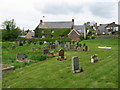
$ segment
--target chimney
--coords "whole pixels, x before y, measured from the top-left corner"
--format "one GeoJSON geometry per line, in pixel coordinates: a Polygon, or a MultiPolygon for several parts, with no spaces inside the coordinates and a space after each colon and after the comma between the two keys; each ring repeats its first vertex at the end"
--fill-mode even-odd
{"type": "Polygon", "coordinates": [[[74,19],[72,19],[72,22],[74,22],[74,19]]]}
{"type": "Polygon", "coordinates": [[[40,20],[40,23],[43,23],[43,20],[40,20]]]}
{"type": "Polygon", "coordinates": [[[115,22],[112,23],[115,24],[115,22]]]}

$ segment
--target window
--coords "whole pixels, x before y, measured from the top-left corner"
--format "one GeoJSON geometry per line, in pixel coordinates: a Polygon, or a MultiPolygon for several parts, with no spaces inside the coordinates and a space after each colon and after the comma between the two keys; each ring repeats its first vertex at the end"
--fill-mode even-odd
{"type": "Polygon", "coordinates": [[[44,33],[44,30],[42,30],[42,33],[44,33]]]}
{"type": "Polygon", "coordinates": [[[45,38],[45,35],[42,35],[42,38],[45,38]]]}
{"type": "Polygon", "coordinates": [[[51,30],[51,33],[54,33],[54,30],[51,30]]]}

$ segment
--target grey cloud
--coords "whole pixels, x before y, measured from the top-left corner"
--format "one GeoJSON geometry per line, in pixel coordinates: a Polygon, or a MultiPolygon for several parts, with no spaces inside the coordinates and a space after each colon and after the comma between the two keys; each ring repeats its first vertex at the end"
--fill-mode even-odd
{"type": "Polygon", "coordinates": [[[117,7],[117,3],[109,2],[96,2],[98,3],[93,3],[89,5],[88,6],[88,7],[92,13],[93,15],[98,16],[104,18],[112,18],[114,14],[115,8],[114,6],[116,5],[117,7]]]}
{"type": "Polygon", "coordinates": [[[37,11],[41,11],[42,13],[49,14],[53,14],[57,15],[61,14],[59,15],[63,14],[61,15],[74,14],[78,14],[86,12],[89,10],[95,17],[96,16],[104,18],[112,18],[114,14],[113,13],[115,9],[114,6],[114,5],[118,6],[114,3],[112,2],[92,2],[80,4],[78,3],[74,4],[70,3],[72,4],[63,3],[65,2],[61,3],[46,3],[41,9],[40,5],[36,5],[35,8],[37,11]],[[84,8],[87,8],[88,10],[85,10],[84,12],[84,8]]]}
{"type": "Polygon", "coordinates": [[[79,13],[83,12],[81,8],[83,7],[79,5],[75,5],[64,3],[48,3],[44,6],[42,7],[44,8],[36,7],[37,10],[41,10],[43,12],[41,13],[50,14],[70,14],[79,13]]]}

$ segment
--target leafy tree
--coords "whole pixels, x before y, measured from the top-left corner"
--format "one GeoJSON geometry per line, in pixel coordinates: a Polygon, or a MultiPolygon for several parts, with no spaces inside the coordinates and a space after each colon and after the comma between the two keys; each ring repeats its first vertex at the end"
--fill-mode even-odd
{"type": "Polygon", "coordinates": [[[15,40],[21,33],[21,31],[19,27],[17,27],[15,21],[14,23],[14,19],[7,21],[5,21],[3,22],[1,26],[2,26],[3,30],[2,31],[2,40],[4,41],[8,41],[15,40]]]}

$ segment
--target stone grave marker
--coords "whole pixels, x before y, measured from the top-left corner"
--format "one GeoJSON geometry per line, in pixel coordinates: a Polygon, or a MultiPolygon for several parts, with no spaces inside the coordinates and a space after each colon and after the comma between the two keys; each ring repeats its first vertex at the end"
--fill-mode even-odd
{"type": "Polygon", "coordinates": [[[83,49],[83,51],[88,51],[88,46],[84,46],[83,49]]]}
{"type": "Polygon", "coordinates": [[[55,44],[52,44],[51,47],[51,49],[55,49],[55,44]]]}
{"type": "Polygon", "coordinates": [[[16,49],[16,46],[12,46],[12,49],[16,49]]]}
{"type": "Polygon", "coordinates": [[[58,53],[59,53],[59,56],[64,57],[64,50],[62,49],[60,49],[58,53]]]}
{"type": "Polygon", "coordinates": [[[23,53],[17,53],[17,58],[16,56],[17,60],[17,61],[22,62],[31,62],[33,60],[28,60],[27,57],[27,55],[23,53]]]}
{"type": "Polygon", "coordinates": [[[44,49],[43,52],[43,54],[48,54],[49,52],[49,50],[48,49],[44,49]]]}
{"type": "Polygon", "coordinates": [[[79,60],[77,56],[73,57],[72,58],[72,72],[75,73],[79,73],[80,72],[79,67],[79,60]]]}
{"type": "Polygon", "coordinates": [[[74,46],[70,44],[70,48],[69,46],[70,49],[74,49],[74,46]]]}
{"type": "Polygon", "coordinates": [[[63,61],[61,60],[66,60],[66,58],[64,56],[64,50],[62,49],[60,49],[58,53],[59,58],[58,56],[57,60],[63,61]]]}
{"type": "Polygon", "coordinates": [[[94,54],[96,55],[92,55],[91,58],[91,63],[94,63],[98,61],[98,55],[94,54]]]}
{"type": "Polygon", "coordinates": [[[23,53],[18,53],[17,56],[17,60],[23,60],[28,57],[23,53]]]}

